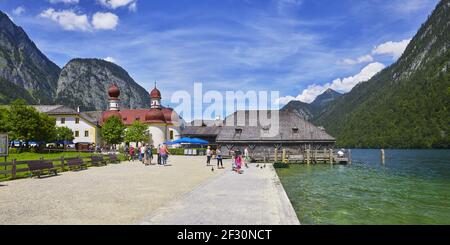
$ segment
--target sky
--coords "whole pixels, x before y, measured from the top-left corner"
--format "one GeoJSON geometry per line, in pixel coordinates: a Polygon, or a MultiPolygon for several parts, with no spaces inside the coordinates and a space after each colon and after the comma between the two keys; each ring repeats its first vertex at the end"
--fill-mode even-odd
{"type": "Polygon", "coordinates": [[[170,96],[177,90],[192,91],[194,82],[202,82],[204,90],[279,91],[282,97],[277,101],[284,104],[291,100],[310,102],[329,87],[343,93],[350,91],[357,83],[366,81],[382,69],[392,64],[400,57],[408,43],[436,6],[438,0],[222,0],[0,0],[0,10],[7,13],[17,25],[21,26],[44,54],[62,68],[72,58],[101,58],[115,63],[123,67],[137,83],[150,90],[156,80],[163,95],[163,103],[170,104],[170,96]]]}

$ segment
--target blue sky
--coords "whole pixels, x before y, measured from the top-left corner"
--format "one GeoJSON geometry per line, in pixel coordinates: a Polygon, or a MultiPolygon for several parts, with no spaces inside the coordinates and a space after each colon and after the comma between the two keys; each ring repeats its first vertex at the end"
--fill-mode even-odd
{"type": "Polygon", "coordinates": [[[384,67],[393,63],[436,5],[438,0],[259,0],[58,0],[0,0],[0,9],[8,14],[16,24],[22,26],[39,48],[61,68],[72,58],[108,58],[126,69],[137,82],[149,90],[157,80],[167,102],[174,91],[182,89],[192,91],[194,82],[203,82],[204,90],[280,90],[282,104],[294,99],[310,102],[318,94],[329,87],[344,92],[351,89],[355,84],[366,80],[384,67]]]}

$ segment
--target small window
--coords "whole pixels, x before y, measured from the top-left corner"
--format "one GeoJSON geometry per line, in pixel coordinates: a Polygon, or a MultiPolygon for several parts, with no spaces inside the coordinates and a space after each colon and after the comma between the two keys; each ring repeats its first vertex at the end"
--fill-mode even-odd
{"type": "Polygon", "coordinates": [[[65,118],[61,118],[61,124],[65,124],[66,119],[65,118]]]}
{"type": "Polygon", "coordinates": [[[79,131],[75,131],[75,137],[79,137],[79,131]]]}
{"type": "Polygon", "coordinates": [[[89,131],[85,131],[85,137],[89,137],[89,131]]]}
{"type": "Polygon", "coordinates": [[[297,134],[299,131],[299,129],[297,128],[292,128],[292,132],[295,134],[297,134]]]}
{"type": "Polygon", "coordinates": [[[80,120],[79,118],[75,118],[75,123],[78,124],[79,124],[80,120]]]}
{"type": "Polygon", "coordinates": [[[242,128],[236,128],[235,130],[235,134],[241,134],[242,132],[242,128]]]}
{"type": "Polygon", "coordinates": [[[174,138],[174,132],[172,129],[170,132],[170,140],[173,140],[174,138]]]}
{"type": "Polygon", "coordinates": [[[136,117],[135,120],[140,121],[140,117],[136,117]]]}

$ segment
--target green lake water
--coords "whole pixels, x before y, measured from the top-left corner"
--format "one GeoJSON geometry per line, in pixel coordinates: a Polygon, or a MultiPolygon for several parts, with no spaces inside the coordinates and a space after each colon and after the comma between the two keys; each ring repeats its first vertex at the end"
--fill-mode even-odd
{"type": "Polygon", "coordinates": [[[380,162],[380,150],[360,150],[354,149],[352,153],[353,164],[348,166],[323,164],[317,165],[292,165],[287,169],[277,169],[278,174],[302,224],[450,224],[450,150],[386,150],[386,162],[383,167],[380,162]]]}

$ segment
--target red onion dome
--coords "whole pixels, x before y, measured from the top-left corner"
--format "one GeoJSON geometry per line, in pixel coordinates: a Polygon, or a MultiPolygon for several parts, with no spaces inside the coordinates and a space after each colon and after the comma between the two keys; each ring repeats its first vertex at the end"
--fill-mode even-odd
{"type": "Polygon", "coordinates": [[[150,97],[154,99],[161,99],[161,92],[155,87],[150,93],[150,97]]]}
{"type": "Polygon", "coordinates": [[[150,109],[148,113],[145,116],[145,120],[146,122],[155,123],[166,123],[165,117],[163,111],[159,109],[150,109]]]}
{"type": "Polygon", "coordinates": [[[116,84],[113,84],[109,87],[108,92],[108,93],[111,98],[118,98],[120,95],[120,90],[117,86],[116,84]]]}

